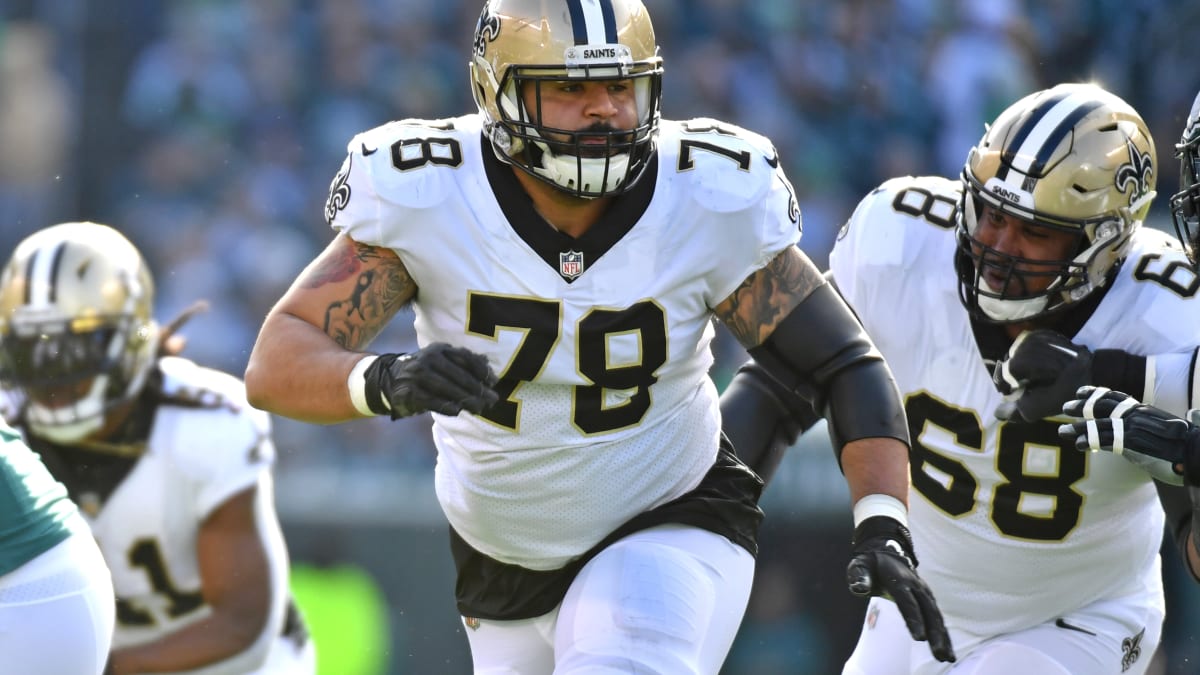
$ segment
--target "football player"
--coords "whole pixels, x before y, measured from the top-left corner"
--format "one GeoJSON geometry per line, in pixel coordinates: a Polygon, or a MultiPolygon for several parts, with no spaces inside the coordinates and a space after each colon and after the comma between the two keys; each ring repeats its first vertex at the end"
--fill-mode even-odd
{"type": "MultiPolygon", "coordinates": [[[[1115,456],[1082,454],[1058,436],[1056,416],[1081,385],[1094,384],[1132,392],[1170,410],[1187,410],[1200,321],[1199,280],[1173,239],[1141,226],[1154,194],[1157,172],[1153,141],[1140,115],[1121,99],[1093,84],[1064,84],[1029,95],[1003,111],[968,155],[960,180],[908,176],[889,180],[863,199],[837,237],[829,273],[892,368],[903,396],[911,437],[912,500],[909,518],[923,573],[939,600],[960,661],[952,666],[933,662],[906,634],[895,604],[884,598],[871,599],[858,646],[844,667],[847,674],[956,673],[1144,673],[1161,636],[1164,606],[1159,554],[1165,507],[1175,516],[1188,513],[1187,496],[1176,489],[1157,492],[1147,472],[1115,456]]],[[[751,368],[739,375],[721,409],[757,411],[758,415],[726,416],[726,431],[755,463],[777,461],[779,448],[815,416],[800,401],[823,402],[805,390],[786,391],[751,368]],[[785,408],[803,412],[783,426],[773,417],[785,408]]]]}
{"type": "Polygon", "coordinates": [[[469,75],[479,112],[447,120],[400,120],[358,134],[332,184],[325,214],[337,235],[267,315],[245,376],[252,404],[283,415],[317,423],[431,412],[438,459],[434,478],[457,569],[456,595],[477,673],[624,672],[717,673],[744,614],[753,576],[761,482],[721,443],[717,392],[708,374],[715,315],[780,378],[799,380],[826,394],[845,443],[842,457],[859,521],[851,557],[852,582],[860,592],[897,596],[915,639],[926,639],[940,659],[954,658],[933,598],[914,571],[906,528],[907,431],[890,373],[851,314],[796,245],[800,233],[798,203],[769,140],[711,118],[679,122],[660,119],[663,68],[647,9],[637,0],[491,0],[479,15],[469,75]],[[401,307],[412,303],[420,349],[410,354],[372,354],[363,351],[401,307]]]}
{"type": "MultiPolygon", "coordinates": [[[[1066,441],[1081,450],[1114,452],[1144,469],[1161,482],[1170,485],[1186,485],[1189,497],[1188,507],[1168,511],[1168,524],[1184,554],[1185,563],[1194,577],[1200,582],[1200,536],[1195,529],[1200,526],[1200,420],[1200,410],[1188,410],[1187,421],[1157,407],[1143,404],[1128,394],[1095,387],[1083,387],[1077,393],[1077,398],[1064,404],[1063,413],[1079,419],[1060,427],[1060,433],[1066,441]]],[[[1176,149],[1180,164],[1180,189],[1169,201],[1176,231],[1189,256],[1193,268],[1200,269],[1200,109],[1200,94],[1197,94],[1176,149]]],[[[1193,287],[1197,285],[1196,277],[1190,277],[1193,287]]]]}
{"type": "MultiPolygon", "coordinates": [[[[56,675],[99,675],[104,669],[112,639],[115,608],[109,571],[87,525],[65,490],[50,474],[17,433],[0,419],[0,655],[5,672],[56,675]]],[[[4,400],[0,394],[0,411],[4,400]]]]}
{"type": "Polygon", "coordinates": [[[161,329],[153,317],[154,286],[150,271],[137,249],[115,229],[97,223],[77,222],[46,227],[20,242],[0,274],[0,342],[4,380],[21,398],[13,423],[82,510],[110,568],[116,597],[116,628],[106,673],[162,672],[229,673],[313,673],[316,655],[288,593],[288,557],[273,503],[271,468],[275,457],[268,415],[247,405],[243,384],[236,378],[177,357],[183,338],[173,334],[184,318],[161,329]]]}

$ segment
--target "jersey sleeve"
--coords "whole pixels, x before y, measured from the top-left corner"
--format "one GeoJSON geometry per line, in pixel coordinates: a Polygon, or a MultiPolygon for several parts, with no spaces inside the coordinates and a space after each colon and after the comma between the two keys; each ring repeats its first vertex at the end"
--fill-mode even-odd
{"type": "Polygon", "coordinates": [[[408,211],[435,208],[452,194],[454,178],[445,170],[458,167],[462,162],[463,139],[477,131],[470,116],[451,120],[404,120],[390,123],[355,135],[347,144],[347,155],[331,184],[324,212],[326,222],[336,231],[347,235],[359,243],[375,246],[386,246],[386,236],[395,234],[393,225],[408,222],[408,211]]]}
{"type": "Polygon", "coordinates": [[[953,264],[952,258],[940,255],[950,242],[948,236],[954,228],[960,189],[958,182],[936,177],[900,177],[885,182],[862,199],[838,233],[830,258],[830,272],[841,294],[860,315],[879,297],[889,295],[893,285],[904,281],[906,269],[919,264],[953,264]]]}
{"type": "Polygon", "coordinates": [[[1200,278],[1175,239],[1160,231],[1143,227],[1135,232],[1129,254],[1102,302],[1075,338],[1085,344],[1120,349],[1147,357],[1146,379],[1140,396],[1144,402],[1180,415],[1198,405],[1200,380],[1197,376],[1197,343],[1200,339],[1200,307],[1200,278]]]}
{"type": "Polygon", "coordinates": [[[766,137],[730,124],[709,119],[695,119],[669,126],[662,137],[660,161],[674,165],[685,181],[685,188],[701,214],[700,219],[715,228],[705,236],[719,247],[709,280],[709,304],[714,306],[727,298],[749,276],[766,265],[781,252],[799,242],[802,228],[800,212],[794,189],[786,175],[775,147],[766,137]]]}

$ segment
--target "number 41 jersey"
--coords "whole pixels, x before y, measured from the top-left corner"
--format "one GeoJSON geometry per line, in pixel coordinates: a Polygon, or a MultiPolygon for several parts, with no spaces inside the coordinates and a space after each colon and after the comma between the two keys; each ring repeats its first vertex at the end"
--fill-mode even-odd
{"type": "Polygon", "coordinates": [[[577,240],[555,230],[536,213],[513,173],[482,139],[479,117],[471,115],[437,122],[400,121],[352,138],[347,159],[332,186],[326,213],[333,227],[361,243],[395,250],[419,288],[414,303],[418,343],[447,342],[484,354],[499,376],[499,403],[481,415],[434,416],[437,496],[453,527],[473,548],[503,562],[541,570],[559,568],[634,515],[671,500],[696,487],[716,459],[719,427],[716,390],[708,377],[713,309],[750,275],[799,239],[799,213],[771,143],[762,137],[715,121],[662,122],[655,161],[632,190],[614,201],[599,222],[577,240]]]}
{"type": "MultiPolygon", "coordinates": [[[[1117,455],[1083,453],[1061,443],[1056,428],[1065,418],[1049,418],[1033,424],[1000,423],[993,414],[1003,397],[996,389],[958,295],[953,218],[961,184],[943,178],[892,179],[864,199],[840,234],[830,259],[835,281],[891,366],[904,399],[912,439],[910,517],[922,577],[930,583],[950,626],[980,634],[1000,634],[1051,620],[1094,601],[1147,589],[1161,591],[1159,552],[1164,518],[1154,485],[1146,473],[1117,455]]],[[[1117,348],[1142,355],[1189,351],[1200,336],[1200,304],[1176,276],[1191,274],[1177,248],[1169,247],[1164,234],[1143,228],[1135,234],[1133,248],[1102,300],[1072,340],[1092,348],[1117,348]]]]}

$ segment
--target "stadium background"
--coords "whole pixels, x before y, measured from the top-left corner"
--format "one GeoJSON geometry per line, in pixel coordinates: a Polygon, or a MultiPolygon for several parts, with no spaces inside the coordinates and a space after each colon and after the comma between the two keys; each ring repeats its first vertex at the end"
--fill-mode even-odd
{"type": "MultiPolygon", "coordinates": [[[[479,0],[120,0],[0,0],[0,255],[36,228],[64,220],[91,219],[118,226],[145,251],[159,281],[159,318],[167,320],[198,298],[213,306],[185,328],[191,358],[240,375],[262,316],[301,267],[332,236],[321,216],[326,192],[352,134],[394,118],[452,116],[472,109],[465,66],[479,0]]],[[[754,0],[648,0],[666,62],[666,117],[717,116],[773,138],[802,201],[805,251],[823,265],[834,234],[859,197],[889,175],[934,173],[954,176],[986,120],[1032,89],[1068,80],[1096,79],[1136,105],[1158,139],[1159,196],[1149,224],[1170,230],[1165,200],[1178,184],[1172,149],[1200,80],[1194,33],[1200,4],[1183,0],[754,0]]],[[[451,603],[452,571],[430,478],[433,456],[426,417],[394,423],[377,420],[320,428],[278,419],[278,500],[297,571],[296,584],[317,633],[324,673],[468,673],[469,655],[451,603]]],[[[836,673],[857,635],[863,604],[848,594],[841,579],[850,528],[847,495],[820,427],[791,452],[763,504],[768,513],[755,594],[726,673],[836,673]]],[[[1168,544],[1169,617],[1153,673],[1200,672],[1200,599],[1168,544]]],[[[722,334],[713,378],[722,386],[745,353],[722,334]]],[[[379,348],[409,350],[414,337],[402,320],[380,339],[379,348]]]]}

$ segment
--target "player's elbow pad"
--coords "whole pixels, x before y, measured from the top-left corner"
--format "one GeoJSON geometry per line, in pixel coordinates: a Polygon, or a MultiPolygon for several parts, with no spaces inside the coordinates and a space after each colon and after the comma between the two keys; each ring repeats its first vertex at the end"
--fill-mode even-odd
{"type": "Polygon", "coordinates": [[[800,435],[820,419],[809,400],[786,388],[763,370],[761,364],[751,361],[741,366],[721,396],[722,429],[738,456],[768,483],[787,449],[796,443],[800,435]]]}
{"type": "Polygon", "coordinates": [[[891,437],[910,444],[907,423],[899,393],[890,369],[851,310],[827,282],[817,288],[785,317],[764,343],[748,351],[752,357],[785,386],[794,391],[802,391],[807,385],[817,392],[817,409],[824,409],[834,447],[840,459],[841,447],[852,441],[868,438],[891,437]]]}

